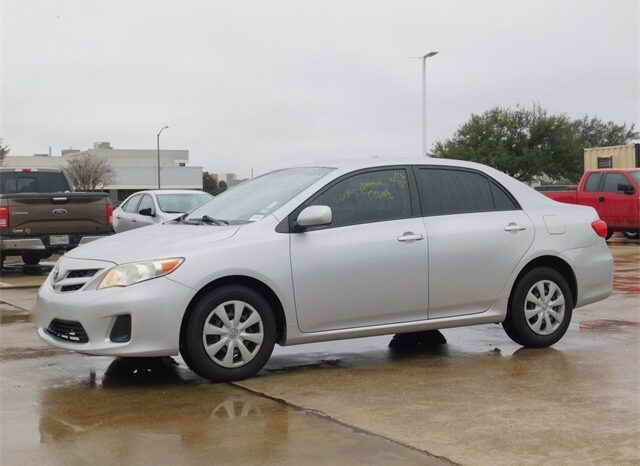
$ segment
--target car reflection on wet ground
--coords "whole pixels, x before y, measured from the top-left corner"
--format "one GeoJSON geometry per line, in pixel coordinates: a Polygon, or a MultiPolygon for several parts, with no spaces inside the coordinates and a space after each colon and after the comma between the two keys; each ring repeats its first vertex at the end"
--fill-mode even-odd
{"type": "Polygon", "coordinates": [[[443,331],[447,344],[389,345],[391,336],[278,348],[268,365],[255,378],[233,384],[211,384],[189,372],[180,358],[146,359],[119,359],[83,356],[46,347],[36,339],[26,311],[32,304],[36,289],[2,290],[2,319],[0,327],[0,457],[2,464],[208,464],[452,464],[638,464],[640,460],[640,371],[640,246],[620,239],[610,243],[615,259],[614,295],[606,301],[577,310],[567,336],[551,349],[531,350],[514,345],[497,324],[443,331]]]}

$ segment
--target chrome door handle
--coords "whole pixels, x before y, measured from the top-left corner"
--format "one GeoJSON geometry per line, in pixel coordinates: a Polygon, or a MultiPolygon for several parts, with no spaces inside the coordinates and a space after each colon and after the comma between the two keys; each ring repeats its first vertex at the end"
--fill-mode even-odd
{"type": "Polygon", "coordinates": [[[396,239],[400,242],[404,242],[415,241],[423,240],[424,238],[422,234],[415,234],[411,232],[406,232],[401,236],[396,239]]]}
{"type": "Polygon", "coordinates": [[[504,228],[504,230],[509,232],[516,231],[523,231],[527,229],[527,227],[522,225],[519,225],[514,223],[510,223],[509,225],[504,228]]]}

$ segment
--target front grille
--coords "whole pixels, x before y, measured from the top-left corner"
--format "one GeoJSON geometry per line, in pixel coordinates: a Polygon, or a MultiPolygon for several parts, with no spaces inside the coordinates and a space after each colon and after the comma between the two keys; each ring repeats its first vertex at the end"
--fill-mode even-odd
{"type": "Polygon", "coordinates": [[[80,290],[94,277],[103,269],[91,268],[78,269],[64,270],[64,264],[59,268],[53,268],[51,281],[53,289],[58,292],[74,292],[80,290]]]}
{"type": "Polygon", "coordinates": [[[65,292],[74,291],[78,290],[84,286],[83,284],[78,284],[74,285],[66,285],[61,287],[60,290],[60,291],[65,292]]]}
{"type": "Polygon", "coordinates": [[[85,330],[79,322],[75,321],[69,321],[58,319],[53,319],[46,330],[48,334],[60,340],[78,343],[87,343],[89,340],[85,330]]]}
{"type": "Polygon", "coordinates": [[[82,270],[72,270],[68,272],[65,278],[88,278],[93,276],[100,270],[98,269],[86,269],[82,270]]]}

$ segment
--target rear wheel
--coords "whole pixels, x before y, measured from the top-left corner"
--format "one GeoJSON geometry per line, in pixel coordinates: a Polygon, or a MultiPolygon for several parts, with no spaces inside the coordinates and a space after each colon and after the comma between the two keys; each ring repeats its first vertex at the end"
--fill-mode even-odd
{"type": "Polygon", "coordinates": [[[606,240],[608,240],[613,236],[614,232],[612,231],[608,231],[606,236],[606,240]]]}
{"type": "Polygon", "coordinates": [[[48,258],[52,255],[49,253],[38,254],[34,253],[27,253],[29,254],[24,254],[21,256],[22,260],[25,265],[30,265],[34,266],[39,264],[40,260],[48,258]]]}
{"type": "Polygon", "coordinates": [[[635,240],[639,238],[640,236],[640,231],[636,231],[627,231],[623,232],[624,237],[631,240],[635,240]]]}
{"type": "Polygon", "coordinates": [[[573,307],[573,298],[569,287],[563,276],[555,270],[547,267],[542,267],[531,270],[524,275],[515,286],[510,302],[506,319],[503,323],[503,327],[510,338],[517,343],[526,347],[545,347],[553,345],[565,334],[571,320],[573,307]]]}
{"type": "Polygon", "coordinates": [[[254,290],[245,286],[231,285],[214,290],[208,293],[198,302],[188,320],[187,326],[183,359],[192,370],[201,376],[215,382],[228,382],[247,378],[258,372],[267,362],[273,350],[276,338],[276,324],[272,309],[264,297],[254,290]]]}

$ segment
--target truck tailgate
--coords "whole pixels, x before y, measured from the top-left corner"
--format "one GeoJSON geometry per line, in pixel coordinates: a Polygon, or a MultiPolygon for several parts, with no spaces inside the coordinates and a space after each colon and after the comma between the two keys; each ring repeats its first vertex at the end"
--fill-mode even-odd
{"type": "Polygon", "coordinates": [[[107,211],[108,197],[101,193],[63,193],[59,194],[29,194],[4,196],[8,203],[10,215],[10,232],[16,234],[28,233],[29,235],[50,234],[87,234],[108,232],[107,219],[107,211]]]}

